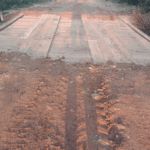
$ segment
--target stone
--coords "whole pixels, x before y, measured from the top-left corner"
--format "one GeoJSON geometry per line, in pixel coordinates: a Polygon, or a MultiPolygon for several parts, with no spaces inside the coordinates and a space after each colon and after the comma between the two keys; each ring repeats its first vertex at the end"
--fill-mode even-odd
{"type": "Polygon", "coordinates": [[[97,93],[97,90],[94,90],[94,93],[97,93]]]}
{"type": "Polygon", "coordinates": [[[97,89],[98,92],[103,92],[103,89],[97,89]]]}
{"type": "Polygon", "coordinates": [[[92,96],[93,99],[97,100],[101,99],[100,98],[99,94],[93,93],[92,96]]]}
{"type": "Polygon", "coordinates": [[[104,95],[104,93],[102,92],[97,93],[100,95],[104,95]]]}
{"type": "Polygon", "coordinates": [[[3,90],[5,87],[3,84],[0,84],[0,90],[3,90]]]}
{"type": "Polygon", "coordinates": [[[21,69],[19,70],[21,71],[25,71],[25,69],[23,68],[21,69]]]}

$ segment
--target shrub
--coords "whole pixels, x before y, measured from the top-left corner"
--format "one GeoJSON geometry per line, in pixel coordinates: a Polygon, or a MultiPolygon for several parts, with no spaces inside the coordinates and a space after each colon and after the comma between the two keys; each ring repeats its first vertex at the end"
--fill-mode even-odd
{"type": "Polygon", "coordinates": [[[131,19],[132,21],[131,22],[137,26],[137,27],[150,36],[150,18],[148,18],[144,17],[144,14],[143,16],[139,10],[135,10],[135,11],[132,16],[131,19]]]}
{"type": "Polygon", "coordinates": [[[111,1],[124,4],[125,3],[129,5],[134,5],[139,7],[139,5],[142,9],[142,12],[145,13],[149,11],[150,11],[150,0],[111,0],[111,1]]]}
{"type": "MultiPolygon", "coordinates": [[[[10,8],[14,6],[15,5],[20,6],[29,4],[37,2],[42,2],[43,0],[0,0],[0,10],[5,10],[10,8]]],[[[45,1],[47,0],[44,0],[45,1]]]]}
{"type": "Polygon", "coordinates": [[[138,4],[146,5],[150,6],[150,0],[119,0],[120,3],[125,3],[133,5],[140,5],[138,4]]]}

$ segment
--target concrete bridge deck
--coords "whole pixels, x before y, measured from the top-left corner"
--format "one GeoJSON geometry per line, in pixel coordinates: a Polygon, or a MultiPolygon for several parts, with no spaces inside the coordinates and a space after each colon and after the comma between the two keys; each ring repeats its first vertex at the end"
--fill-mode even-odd
{"type": "Polygon", "coordinates": [[[101,63],[105,63],[110,60],[114,62],[120,62],[142,64],[144,65],[150,63],[150,42],[145,39],[138,34],[127,25],[118,18],[108,18],[104,16],[93,16],[82,14],[80,19],[76,19],[61,17],[59,15],[51,14],[45,14],[39,17],[29,16],[25,16],[21,18],[5,29],[0,32],[0,51],[7,52],[13,51],[26,53],[34,58],[39,57],[50,57],[53,59],[59,59],[63,57],[64,61],[72,63],[77,62],[92,62],[96,64],[101,63]]]}

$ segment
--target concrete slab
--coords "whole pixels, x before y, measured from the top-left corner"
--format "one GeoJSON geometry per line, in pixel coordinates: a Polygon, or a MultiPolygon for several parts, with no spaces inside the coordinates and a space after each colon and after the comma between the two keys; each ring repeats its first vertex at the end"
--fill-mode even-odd
{"type": "Polygon", "coordinates": [[[5,39],[0,39],[0,47],[3,46],[4,46],[7,45],[5,46],[9,45],[10,46],[14,44],[18,39],[19,38],[13,37],[15,38],[10,38],[10,37],[6,39],[4,38],[5,39]]]}
{"type": "Polygon", "coordinates": [[[56,53],[51,53],[51,57],[50,58],[54,60],[63,59],[61,60],[67,63],[83,63],[88,62],[88,63],[92,62],[92,59],[90,55],[81,54],[83,55],[79,54],[81,55],[75,54],[71,55],[66,53],[59,53],[59,55],[57,51],[56,53]]]}
{"type": "Polygon", "coordinates": [[[142,37],[146,39],[146,40],[150,42],[150,37],[140,30],[130,23],[129,23],[127,19],[120,17],[118,17],[119,19],[125,23],[138,34],[142,37]]]}
{"type": "Polygon", "coordinates": [[[55,60],[55,59],[64,58],[63,60],[70,63],[85,62],[94,62],[95,64],[104,63],[110,60],[116,62],[121,62],[143,64],[150,63],[150,43],[134,31],[128,26],[118,19],[112,20],[89,19],[84,16],[81,20],[79,19],[72,19],[61,18],[61,21],[59,16],[47,14],[45,14],[40,17],[36,17],[26,16],[17,21],[7,28],[0,32],[0,50],[8,52],[12,50],[26,53],[31,56],[36,57],[50,57],[55,60]]]}
{"type": "MultiPolygon", "coordinates": [[[[21,42],[23,42],[19,50],[19,52],[23,52],[26,53],[31,56],[36,57],[46,57],[53,39],[53,37],[57,28],[57,26],[59,22],[60,17],[55,15],[43,15],[43,16],[42,20],[40,17],[40,22],[34,27],[36,28],[30,27],[33,28],[28,30],[30,31],[24,34],[27,35],[28,35],[27,39],[21,42]],[[31,30],[31,34],[29,35],[29,34],[31,30]]],[[[24,37],[26,37],[25,35],[24,37]]]]}
{"type": "MultiPolygon", "coordinates": [[[[18,22],[13,23],[11,27],[14,26],[22,26],[22,25],[26,26],[33,25],[35,22],[35,20],[31,21],[22,21],[21,19],[17,21],[18,22]]],[[[10,28],[10,27],[11,26],[7,27],[10,28]]],[[[37,20],[37,19],[36,18],[36,20],[37,20]]]]}
{"type": "Polygon", "coordinates": [[[53,43],[50,49],[50,51],[48,55],[48,57],[50,57],[53,59],[58,59],[62,57],[66,58],[64,60],[64,61],[72,63],[79,62],[92,62],[92,60],[90,50],[88,46],[88,44],[85,38],[82,23],[80,19],[67,19],[61,18],[58,28],[58,29],[54,37],[53,43]]]}
{"type": "Polygon", "coordinates": [[[22,29],[22,28],[26,29],[30,27],[30,25],[13,25],[10,27],[7,28],[14,29],[22,29]]]}
{"type": "Polygon", "coordinates": [[[106,21],[92,20],[85,18],[87,17],[82,17],[84,28],[89,45],[91,52],[93,60],[97,59],[97,63],[103,62],[107,62],[109,60],[116,62],[123,62],[130,63],[132,62],[145,65],[149,62],[150,64],[150,43],[134,31],[121,21],[119,19],[117,20],[106,21]],[[97,45],[96,48],[93,48],[93,40],[95,40],[95,43],[98,43],[98,47],[97,45]],[[147,55],[148,55],[145,62],[144,62],[146,54],[147,55]],[[140,54],[145,53],[144,56],[140,54]],[[99,56],[99,59],[96,57],[99,56]]]}
{"type": "Polygon", "coordinates": [[[32,19],[32,23],[29,23],[27,27],[27,23],[29,20],[27,18],[29,18],[25,16],[25,17],[23,17],[12,24],[11,25],[0,32],[0,51],[7,52],[12,51],[10,50],[18,51],[18,47],[19,49],[18,45],[15,44],[18,42],[18,41],[24,34],[32,25],[37,19],[33,18],[35,19],[32,19]],[[18,24],[21,24],[21,26],[16,25],[18,24]],[[27,19],[23,19],[25,18],[26,18],[27,19]],[[25,20],[27,21],[24,21],[25,20]]]}
{"type": "MultiPolygon", "coordinates": [[[[43,20],[47,17],[43,15],[38,19],[36,19],[36,23],[35,21],[33,25],[33,22],[28,30],[29,31],[25,33],[21,39],[27,39],[30,35],[36,28],[41,22],[43,20]]],[[[25,24],[26,24],[26,23],[25,22],[25,24]]]]}
{"type": "Polygon", "coordinates": [[[83,23],[85,32],[87,39],[91,52],[94,64],[95,63],[96,64],[101,62],[102,64],[104,61],[104,57],[102,53],[100,48],[99,47],[96,39],[94,35],[93,36],[93,32],[91,32],[90,27],[87,21],[84,20],[83,23]]]}
{"type": "Polygon", "coordinates": [[[9,26],[17,20],[21,18],[22,16],[23,18],[23,14],[19,14],[19,15],[13,18],[7,22],[1,25],[0,27],[0,31],[4,29],[9,26]]]}
{"type": "MultiPolygon", "coordinates": [[[[125,31],[121,29],[115,29],[117,28],[112,29],[112,31],[114,34],[121,42],[131,54],[134,59],[137,60],[134,56],[135,55],[143,53],[148,53],[150,59],[149,51],[150,53],[150,42],[149,42],[145,39],[135,32],[130,28],[127,25],[126,30],[127,30],[129,31],[125,31]],[[122,34],[123,33],[125,34],[122,34]]],[[[144,59],[144,57],[142,58],[141,56],[140,59],[144,59]]]]}

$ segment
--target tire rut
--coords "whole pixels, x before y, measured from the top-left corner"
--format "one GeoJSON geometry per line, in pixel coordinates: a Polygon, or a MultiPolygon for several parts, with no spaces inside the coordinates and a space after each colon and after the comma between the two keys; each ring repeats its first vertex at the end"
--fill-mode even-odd
{"type": "Polygon", "coordinates": [[[111,108],[117,95],[112,95],[105,74],[107,73],[101,67],[88,65],[89,64],[66,65],[63,61],[58,61],[42,67],[31,71],[32,73],[24,71],[24,74],[21,74],[20,79],[22,79],[24,90],[23,88],[18,99],[14,104],[14,108],[10,120],[10,124],[5,127],[5,134],[6,138],[3,141],[2,149],[18,149],[22,150],[31,149],[40,149],[49,150],[53,149],[70,150],[96,150],[100,149],[105,150],[114,150],[121,144],[123,137],[112,118],[111,108]],[[49,71],[42,72],[45,68],[49,71]]]}

